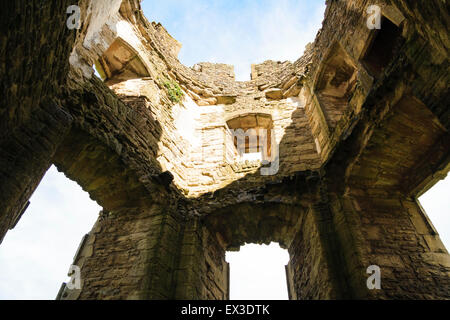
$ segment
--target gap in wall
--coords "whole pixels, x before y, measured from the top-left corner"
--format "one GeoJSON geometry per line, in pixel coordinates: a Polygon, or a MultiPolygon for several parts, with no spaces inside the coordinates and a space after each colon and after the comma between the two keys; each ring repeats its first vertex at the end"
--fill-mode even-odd
{"type": "Polygon", "coordinates": [[[103,81],[104,79],[104,77],[102,77],[98,69],[100,68],[96,65],[98,64],[94,64],[92,67],[94,71],[94,75],[96,76],[103,81]]]}
{"type": "Polygon", "coordinates": [[[439,181],[423,195],[419,197],[419,201],[438,233],[447,251],[450,249],[450,174],[444,179],[439,181]]]}
{"type": "Polygon", "coordinates": [[[52,166],[47,172],[36,190],[30,199],[30,204],[13,230],[7,233],[0,248],[0,300],[31,299],[54,300],[62,283],[69,280],[67,273],[80,242],[84,235],[90,231],[98,216],[101,207],[95,202],[89,198],[89,194],[81,189],[77,183],[70,180],[62,173],[57,171],[56,167],[52,166]]]}
{"type": "Polygon", "coordinates": [[[247,244],[242,246],[238,252],[226,252],[226,260],[230,265],[230,300],[288,300],[288,294],[285,267],[289,260],[289,255],[287,250],[281,248],[278,244],[273,242],[269,245],[265,245],[247,244]]]}

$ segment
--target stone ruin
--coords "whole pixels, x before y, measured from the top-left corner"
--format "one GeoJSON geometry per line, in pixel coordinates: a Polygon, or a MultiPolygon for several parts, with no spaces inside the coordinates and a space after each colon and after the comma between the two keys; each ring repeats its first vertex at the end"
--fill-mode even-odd
{"type": "Polygon", "coordinates": [[[416,198],[445,176],[450,169],[449,64],[449,11],[444,1],[383,0],[328,0],[323,24],[314,42],[308,45],[303,56],[293,63],[268,61],[251,67],[251,81],[236,81],[232,65],[200,63],[190,68],[181,64],[176,57],[182,45],[170,36],[161,24],[151,23],[142,14],[139,0],[84,0],[34,1],[19,0],[1,2],[0,65],[1,82],[0,137],[0,237],[15,226],[29,204],[29,198],[52,163],[103,207],[92,230],[83,239],[72,263],[81,269],[81,289],[61,288],[57,299],[227,299],[229,295],[229,267],[225,260],[226,250],[238,250],[242,244],[278,242],[291,256],[285,271],[290,299],[450,299],[450,256],[416,198]],[[367,268],[373,264],[381,268],[381,290],[367,288],[367,268]],[[377,5],[381,10],[381,29],[368,28],[369,5],[377,5]],[[79,29],[69,28],[67,7],[77,5],[81,12],[79,29]],[[241,148],[234,130],[244,131],[241,148]],[[93,75],[94,64],[103,79],[93,75]]]}

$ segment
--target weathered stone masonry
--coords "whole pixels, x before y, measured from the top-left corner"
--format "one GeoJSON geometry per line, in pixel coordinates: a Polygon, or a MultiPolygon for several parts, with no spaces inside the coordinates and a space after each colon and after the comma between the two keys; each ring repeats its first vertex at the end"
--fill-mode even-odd
{"type": "Polygon", "coordinates": [[[382,0],[328,0],[325,18],[314,43],[308,45],[303,56],[293,63],[268,61],[251,67],[251,81],[235,81],[232,65],[201,63],[189,68],[176,59],[181,46],[160,24],[149,23],[142,13],[139,0],[19,1],[0,2],[0,68],[1,80],[0,133],[0,237],[15,226],[26,209],[30,197],[51,164],[81,185],[103,208],[91,232],[84,237],[73,263],[81,267],[82,290],[61,289],[57,299],[227,299],[229,295],[229,267],[225,260],[225,251],[238,249],[242,244],[277,242],[291,254],[286,271],[290,299],[450,299],[450,256],[416,198],[445,176],[450,168],[449,149],[449,7],[444,1],[382,0]],[[268,164],[280,164],[275,175],[261,175],[262,162],[238,153],[230,129],[268,129],[278,152],[270,155],[268,164]],[[367,6],[379,5],[383,16],[381,30],[367,29],[367,6]],[[368,290],[366,268],[373,264],[381,267],[381,290],[368,290]],[[77,4],[81,9],[81,29],[68,30],[66,8],[77,4]],[[103,79],[93,76],[94,63],[103,79]]]}

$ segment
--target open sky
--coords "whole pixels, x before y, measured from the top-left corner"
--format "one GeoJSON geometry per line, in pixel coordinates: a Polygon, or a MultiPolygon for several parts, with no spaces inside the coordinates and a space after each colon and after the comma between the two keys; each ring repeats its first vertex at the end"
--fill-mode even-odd
{"type": "Polygon", "coordinates": [[[145,14],[149,21],[161,22],[171,35],[183,44],[178,60],[187,66],[191,66],[199,62],[214,62],[231,64],[235,66],[235,72],[237,80],[250,80],[250,65],[268,60],[284,61],[288,60],[295,61],[301,56],[306,44],[314,41],[316,34],[320,27],[324,16],[325,0],[194,0],[167,0],[163,1],[143,0],[142,5],[145,14]]]}
{"type": "MultiPolygon", "coordinates": [[[[145,14],[150,21],[161,22],[172,35],[184,45],[179,56],[181,62],[188,66],[204,61],[234,64],[238,81],[249,79],[250,65],[268,60],[295,60],[300,57],[306,44],[313,41],[323,18],[325,1],[297,0],[198,0],[194,1],[180,0],[144,0],[142,4],[145,14]]],[[[54,299],[62,282],[68,280],[67,272],[83,235],[91,230],[101,208],[76,184],[52,167],[48,172],[30,200],[31,204],[14,230],[8,233],[0,247],[0,299],[54,299]]],[[[227,261],[231,263],[231,299],[287,299],[287,295],[284,266],[287,262],[287,252],[273,244],[268,246],[247,245],[238,252],[227,253],[227,261]]],[[[420,200],[438,231],[445,245],[450,249],[450,177],[439,183],[426,194],[420,200]]]]}

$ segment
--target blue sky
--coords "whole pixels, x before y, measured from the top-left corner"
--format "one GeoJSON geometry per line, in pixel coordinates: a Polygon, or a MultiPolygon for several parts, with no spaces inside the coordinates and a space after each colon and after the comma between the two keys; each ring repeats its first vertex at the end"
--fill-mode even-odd
{"type": "Polygon", "coordinates": [[[435,184],[429,191],[422,195],[419,199],[420,202],[440,236],[441,239],[447,250],[450,250],[450,174],[448,174],[446,178],[435,184]]]}
{"type": "MultiPolygon", "coordinates": [[[[204,61],[234,64],[238,80],[249,79],[250,65],[268,60],[295,60],[300,57],[307,43],[313,41],[323,18],[325,1],[300,0],[260,1],[253,0],[203,1],[170,0],[162,1],[143,0],[142,6],[149,21],[161,22],[172,35],[184,45],[179,56],[181,62],[188,66],[204,61]]],[[[14,230],[9,232],[0,246],[0,299],[54,299],[62,282],[68,280],[67,272],[83,235],[91,230],[101,208],[76,184],[52,167],[47,173],[32,197],[30,206],[14,230]]],[[[284,265],[287,261],[287,252],[273,244],[269,247],[250,245],[243,247],[240,252],[227,253],[227,259],[231,264],[231,298],[248,299],[252,298],[287,299],[284,265]],[[266,269],[256,268],[255,265],[265,265],[266,269]]],[[[446,245],[450,249],[450,221],[448,217],[450,205],[450,177],[439,183],[423,196],[420,200],[446,245]]]]}
{"type": "Polygon", "coordinates": [[[282,61],[289,60],[294,61],[301,56],[307,43],[314,41],[316,34],[322,23],[325,7],[325,1],[315,0],[280,0],[276,1],[262,0],[230,0],[226,1],[220,0],[198,1],[176,0],[159,1],[143,0],[142,5],[145,14],[149,21],[161,22],[171,35],[182,43],[183,47],[178,58],[184,64],[189,66],[202,61],[234,64],[237,80],[248,80],[250,76],[250,64],[259,63],[269,59],[282,61]]]}
{"type": "Polygon", "coordinates": [[[70,180],[52,166],[43,179],[30,200],[30,205],[14,229],[8,232],[0,247],[0,299],[55,299],[61,284],[69,279],[67,273],[82,237],[91,230],[101,209],[78,184],[70,180]]]}

